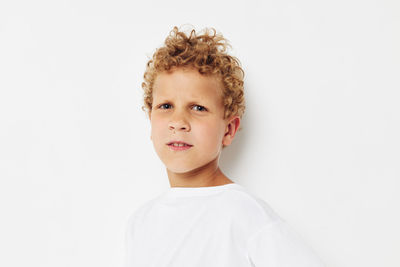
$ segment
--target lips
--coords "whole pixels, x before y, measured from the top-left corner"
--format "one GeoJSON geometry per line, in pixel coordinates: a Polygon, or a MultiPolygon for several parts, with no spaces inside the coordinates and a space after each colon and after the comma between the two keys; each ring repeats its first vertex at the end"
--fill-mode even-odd
{"type": "Polygon", "coordinates": [[[175,152],[182,151],[186,151],[190,149],[193,145],[187,143],[182,141],[172,141],[168,143],[167,142],[168,147],[173,151],[177,151],[175,152]]]}
{"type": "Polygon", "coordinates": [[[175,144],[182,144],[186,146],[191,146],[189,147],[194,146],[190,144],[182,141],[173,140],[175,141],[171,141],[166,144],[169,145],[169,146],[175,144]]]}

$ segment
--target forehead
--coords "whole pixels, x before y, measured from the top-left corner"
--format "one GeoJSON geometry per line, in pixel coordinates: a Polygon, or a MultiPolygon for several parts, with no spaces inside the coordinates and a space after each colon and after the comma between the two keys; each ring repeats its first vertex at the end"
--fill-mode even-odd
{"type": "Polygon", "coordinates": [[[181,69],[176,69],[171,72],[163,72],[157,75],[153,88],[153,97],[169,97],[182,96],[206,99],[211,100],[219,100],[222,96],[222,83],[218,76],[214,75],[203,75],[194,69],[181,69]]]}

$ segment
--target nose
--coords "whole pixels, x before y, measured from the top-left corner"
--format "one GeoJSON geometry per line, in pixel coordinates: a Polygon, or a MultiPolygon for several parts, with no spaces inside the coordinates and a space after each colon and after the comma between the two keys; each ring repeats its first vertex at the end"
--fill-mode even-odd
{"type": "Polygon", "coordinates": [[[190,125],[183,114],[177,114],[177,112],[173,112],[175,113],[173,117],[172,115],[170,122],[169,120],[168,126],[170,130],[181,131],[190,131],[190,125]]]}

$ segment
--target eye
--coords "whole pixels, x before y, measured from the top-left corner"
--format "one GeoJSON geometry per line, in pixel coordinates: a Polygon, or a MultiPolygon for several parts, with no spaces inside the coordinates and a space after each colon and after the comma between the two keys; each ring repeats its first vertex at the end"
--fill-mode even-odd
{"type": "Polygon", "coordinates": [[[198,111],[204,111],[202,110],[206,111],[206,108],[202,107],[204,106],[196,105],[192,106],[195,107],[200,107],[200,110],[198,111]]]}
{"type": "MultiPolygon", "coordinates": [[[[158,107],[161,109],[168,109],[171,105],[167,103],[163,103],[165,104],[162,104],[158,107]]],[[[198,107],[197,111],[206,111],[208,110],[204,107],[199,105],[194,105],[191,107],[198,107]]]]}
{"type": "Polygon", "coordinates": [[[166,105],[170,106],[170,104],[166,103],[162,104],[158,107],[160,108],[163,109],[165,108],[161,108],[166,105]]]}

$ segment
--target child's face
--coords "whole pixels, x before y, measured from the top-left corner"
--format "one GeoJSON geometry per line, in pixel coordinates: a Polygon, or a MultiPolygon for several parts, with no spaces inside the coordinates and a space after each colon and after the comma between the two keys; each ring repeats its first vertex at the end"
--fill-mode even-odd
{"type": "MultiPolygon", "coordinates": [[[[232,120],[223,120],[224,110],[222,99],[221,83],[214,77],[200,75],[197,70],[189,70],[177,69],[169,74],[164,72],[157,75],[153,89],[153,101],[152,110],[150,115],[151,125],[151,137],[155,149],[159,157],[170,171],[178,173],[188,172],[202,166],[219,157],[223,144],[227,146],[231,143],[233,136],[228,134],[224,135],[231,127],[228,126],[232,120]],[[172,141],[181,141],[193,145],[189,148],[184,150],[173,150],[169,144],[172,141]]],[[[239,120],[237,116],[234,117],[239,120]]]]}

